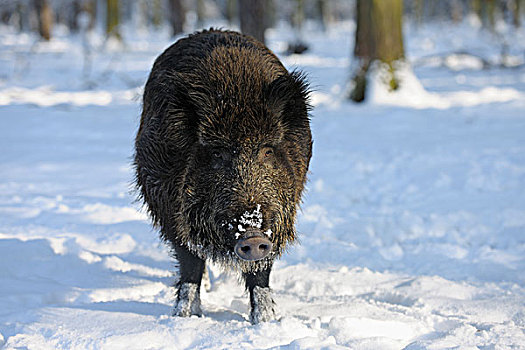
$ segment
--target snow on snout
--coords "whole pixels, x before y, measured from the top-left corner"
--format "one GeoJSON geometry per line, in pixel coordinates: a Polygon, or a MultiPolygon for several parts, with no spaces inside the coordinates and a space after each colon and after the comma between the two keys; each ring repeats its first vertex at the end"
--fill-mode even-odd
{"type": "MultiPolygon", "coordinates": [[[[254,228],[261,229],[263,222],[263,215],[261,211],[261,205],[257,203],[257,207],[252,211],[245,211],[238,220],[233,218],[233,223],[227,224],[230,229],[234,227],[236,228],[235,237],[238,240],[242,232],[246,232],[248,228],[254,228]]],[[[271,229],[269,229],[263,233],[269,237],[273,234],[271,229]]]]}
{"type": "Polygon", "coordinates": [[[243,214],[239,220],[240,224],[249,225],[247,226],[260,229],[262,225],[263,219],[262,213],[261,213],[260,209],[261,207],[259,203],[256,208],[251,213],[247,211],[243,214]]]}

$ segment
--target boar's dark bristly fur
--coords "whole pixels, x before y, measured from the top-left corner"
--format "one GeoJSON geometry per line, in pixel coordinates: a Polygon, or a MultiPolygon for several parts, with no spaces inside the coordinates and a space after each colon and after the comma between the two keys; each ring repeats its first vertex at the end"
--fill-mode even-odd
{"type": "MultiPolygon", "coordinates": [[[[312,142],[308,115],[308,87],[301,73],[287,71],[274,54],[253,38],[235,32],[211,30],[197,33],[176,42],[157,58],[145,87],[141,123],[137,134],[135,160],[137,185],[155,225],[160,228],[162,238],[173,246],[184,273],[190,283],[200,284],[200,275],[187,269],[198,262],[208,259],[256,276],[253,283],[246,280],[251,292],[255,286],[265,287],[261,281],[267,279],[274,259],[282,254],[288,244],[295,240],[295,217],[305,183],[312,147],[312,142]],[[235,243],[253,233],[271,241],[271,252],[261,260],[249,261],[239,258],[234,251],[235,243]],[[260,272],[266,277],[257,277],[260,272]]],[[[179,300],[181,291],[182,280],[179,284],[179,300]]]]}

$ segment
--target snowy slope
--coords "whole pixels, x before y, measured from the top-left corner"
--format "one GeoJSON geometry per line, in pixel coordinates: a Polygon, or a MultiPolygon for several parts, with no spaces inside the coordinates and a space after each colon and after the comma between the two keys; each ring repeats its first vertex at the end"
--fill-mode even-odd
{"type": "MultiPolygon", "coordinates": [[[[90,56],[85,55],[81,37],[60,36],[49,44],[35,43],[35,38],[0,29],[0,304],[0,347],[39,349],[157,349],[161,348],[232,349],[288,348],[293,349],[524,349],[525,341],[525,68],[479,70],[475,64],[459,71],[460,61],[448,66],[418,65],[404,90],[392,97],[373,84],[372,101],[356,106],[343,100],[353,25],[334,28],[326,37],[311,33],[312,50],[302,56],[281,56],[285,65],[306,70],[312,82],[314,152],[308,189],[298,220],[301,244],[292,247],[275,268],[271,280],[282,319],[253,327],[248,321],[248,297],[234,276],[211,266],[212,291],[202,291],[204,317],[184,319],[169,316],[173,302],[174,264],[131,193],[133,140],[139,119],[141,87],[155,58],[169,43],[166,34],[140,35],[124,47],[101,52],[96,37],[90,38],[90,56]]],[[[415,60],[462,47],[497,61],[499,41],[465,23],[437,39],[431,27],[407,30],[408,57],[415,60]]],[[[270,46],[279,53],[288,32],[272,31],[270,46]]],[[[517,43],[524,45],[523,33],[510,33],[517,43]]]]}

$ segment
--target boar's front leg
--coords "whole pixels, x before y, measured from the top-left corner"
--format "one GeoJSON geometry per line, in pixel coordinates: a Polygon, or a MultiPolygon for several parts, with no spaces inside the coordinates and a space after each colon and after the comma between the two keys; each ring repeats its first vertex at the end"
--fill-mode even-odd
{"type": "Polygon", "coordinates": [[[244,276],[246,284],[246,288],[249,290],[250,296],[251,311],[250,314],[250,323],[255,324],[272,320],[276,318],[275,309],[275,304],[273,300],[269,286],[269,279],[271,268],[271,266],[266,269],[252,273],[245,273],[244,276]]]}
{"type": "Polygon", "coordinates": [[[179,265],[179,270],[180,278],[178,284],[177,298],[173,314],[176,316],[187,317],[194,315],[202,316],[202,313],[200,303],[200,290],[201,282],[205,265],[205,261],[192,254],[185,246],[175,246],[174,248],[179,265]]]}

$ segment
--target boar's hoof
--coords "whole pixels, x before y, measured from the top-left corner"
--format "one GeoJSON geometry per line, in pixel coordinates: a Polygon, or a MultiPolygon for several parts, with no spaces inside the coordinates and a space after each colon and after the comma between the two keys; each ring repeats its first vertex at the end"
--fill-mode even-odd
{"type": "Polygon", "coordinates": [[[237,256],[243,260],[250,261],[255,261],[260,260],[264,258],[271,252],[272,248],[272,243],[267,239],[263,237],[257,236],[254,236],[242,239],[236,244],[234,249],[237,256]]]}
{"type": "Polygon", "coordinates": [[[266,287],[261,287],[257,286],[252,290],[251,301],[252,306],[250,314],[250,322],[255,325],[262,322],[266,322],[271,321],[276,319],[275,304],[272,297],[270,288],[266,287]]]}
{"type": "Polygon", "coordinates": [[[202,313],[200,305],[200,296],[199,285],[195,283],[182,283],[179,288],[178,293],[177,299],[173,313],[174,316],[184,317],[188,317],[192,315],[202,316],[202,313]]]}

